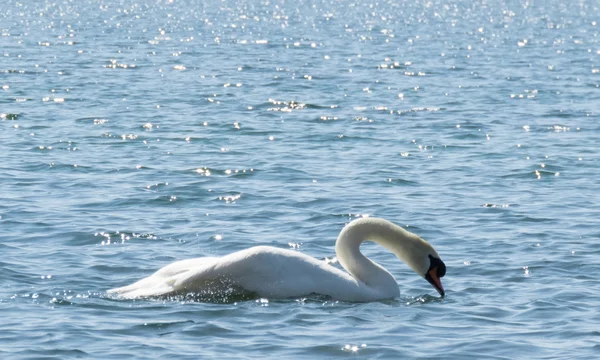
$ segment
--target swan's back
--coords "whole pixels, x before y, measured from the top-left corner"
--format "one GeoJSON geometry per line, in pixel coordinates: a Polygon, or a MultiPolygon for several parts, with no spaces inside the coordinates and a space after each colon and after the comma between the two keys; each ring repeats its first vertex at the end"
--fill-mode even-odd
{"type": "Polygon", "coordinates": [[[260,296],[276,298],[296,297],[316,293],[338,298],[356,297],[360,290],[361,284],[348,274],[326,263],[296,251],[265,246],[259,246],[229,254],[221,258],[207,257],[179,261],[166,266],[150,276],[128,286],[109,290],[109,292],[124,298],[137,298],[192,293],[200,295],[218,295],[219,293],[246,292],[256,293],[260,296]]]}
{"type": "Polygon", "coordinates": [[[238,284],[245,289],[266,297],[282,298],[303,296],[313,293],[331,296],[338,298],[341,291],[348,292],[356,289],[360,286],[352,276],[322,261],[297,251],[264,246],[259,246],[223,257],[221,262],[223,269],[233,270],[232,277],[238,280],[238,284]]]}

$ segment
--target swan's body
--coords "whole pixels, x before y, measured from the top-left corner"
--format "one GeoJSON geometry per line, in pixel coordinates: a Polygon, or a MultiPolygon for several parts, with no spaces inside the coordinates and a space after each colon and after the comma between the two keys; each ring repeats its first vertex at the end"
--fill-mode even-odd
{"type": "Polygon", "coordinates": [[[385,247],[406,263],[416,272],[427,279],[443,296],[444,292],[439,278],[445,275],[445,266],[432,246],[419,237],[383,219],[364,218],[353,221],[342,230],[336,242],[336,254],[339,262],[349,273],[338,269],[320,260],[296,251],[266,246],[259,246],[236,252],[220,258],[206,257],[179,261],[166,266],[150,276],[128,286],[109,290],[109,292],[125,298],[134,298],[193,293],[204,295],[237,292],[252,292],[262,297],[275,298],[299,297],[313,293],[329,296],[338,300],[363,302],[398,297],[399,289],[393,276],[381,266],[365,257],[359,250],[360,244],[367,239],[375,241],[385,247]]]}

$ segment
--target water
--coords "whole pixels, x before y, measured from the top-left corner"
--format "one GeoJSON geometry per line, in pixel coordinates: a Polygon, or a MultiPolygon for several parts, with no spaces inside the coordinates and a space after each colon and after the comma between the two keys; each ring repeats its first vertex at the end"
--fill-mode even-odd
{"type": "Polygon", "coordinates": [[[441,1],[292,1],[20,1],[4,0],[0,17],[0,250],[1,357],[10,359],[35,358],[282,358],[595,358],[600,354],[598,275],[600,209],[598,140],[600,136],[600,9],[595,2],[441,1]],[[334,257],[333,242],[344,224],[360,215],[384,217],[405,227],[433,243],[449,268],[443,281],[448,295],[442,300],[429,285],[383,249],[365,243],[363,251],[390,270],[399,281],[401,298],[359,305],[315,297],[288,300],[246,299],[224,304],[180,299],[129,301],[107,297],[106,289],[128,284],[173,261],[198,256],[218,256],[259,244],[295,249],[322,259],[334,257]]]}

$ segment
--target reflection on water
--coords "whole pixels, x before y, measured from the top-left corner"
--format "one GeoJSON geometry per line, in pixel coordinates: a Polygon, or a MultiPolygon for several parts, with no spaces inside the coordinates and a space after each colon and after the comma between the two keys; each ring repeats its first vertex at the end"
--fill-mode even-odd
{"type": "Polygon", "coordinates": [[[598,6],[595,2],[568,2],[368,1],[346,2],[221,1],[89,2],[7,0],[0,11],[0,258],[4,331],[0,336],[0,347],[8,358],[61,358],[238,357],[335,358],[356,354],[369,358],[464,358],[468,357],[593,358],[597,351],[595,272],[599,220],[597,134],[599,73],[598,6]],[[258,244],[289,248],[335,263],[334,242],[341,227],[359,214],[383,217],[407,227],[436,246],[448,267],[447,296],[442,299],[391,254],[366,244],[361,250],[397,277],[402,297],[368,304],[345,303],[318,297],[284,300],[262,299],[251,294],[181,295],[166,299],[120,300],[107,295],[105,290],[138,279],[175,260],[205,256],[220,256],[258,244]]]}

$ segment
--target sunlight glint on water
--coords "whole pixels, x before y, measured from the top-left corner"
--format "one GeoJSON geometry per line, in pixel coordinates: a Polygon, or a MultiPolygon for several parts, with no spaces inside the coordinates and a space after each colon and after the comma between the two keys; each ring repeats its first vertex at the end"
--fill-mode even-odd
{"type": "Polygon", "coordinates": [[[0,13],[0,230],[3,330],[0,334],[1,358],[200,358],[223,357],[347,358],[595,358],[598,352],[597,246],[600,211],[597,147],[600,79],[597,4],[589,1],[571,2],[367,1],[346,2],[218,1],[99,2],[7,1],[0,13]],[[397,277],[401,298],[357,305],[315,296],[284,300],[246,296],[212,304],[194,296],[132,301],[107,296],[105,290],[135,281],[176,260],[204,256],[220,256],[255,245],[269,245],[304,252],[338,267],[333,241],[345,223],[365,214],[386,218],[431,241],[448,265],[445,299],[386,251],[368,243],[361,250],[397,277]]]}

